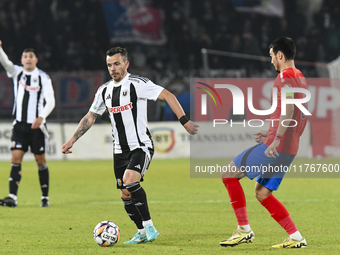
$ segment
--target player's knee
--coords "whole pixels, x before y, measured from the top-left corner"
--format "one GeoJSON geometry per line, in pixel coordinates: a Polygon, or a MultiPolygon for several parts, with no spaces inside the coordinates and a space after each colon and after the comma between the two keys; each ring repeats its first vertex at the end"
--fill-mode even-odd
{"type": "Polygon", "coordinates": [[[266,192],[268,191],[259,190],[255,190],[255,196],[259,202],[260,201],[261,201],[268,197],[271,193],[266,192]]]}
{"type": "Polygon", "coordinates": [[[121,192],[121,198],[123,199],[127,199],[131,198],[131,195],[127,189],[122,189],[121,192]]]}
{"type": "Polygon", "coordinates": [[[141,174],[139,172],[133,171],[126,171],[123,177],[123,181],[126,185],[131,183],[138,182],[139,182],[141,178],[141,174]]]}

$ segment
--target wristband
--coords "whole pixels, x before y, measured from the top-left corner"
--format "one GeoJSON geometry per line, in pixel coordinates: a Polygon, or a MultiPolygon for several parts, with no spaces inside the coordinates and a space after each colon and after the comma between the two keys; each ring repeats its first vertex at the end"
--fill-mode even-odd
{"type": "Polygon", "coordinates": [[[274,140],[281,140],[282,136],[279,134],[277,132],[274,140]]]}
{"type": "Polygon", "coordinates": [[[184,126],[189,120],[186,115],[183,115],[179,120],[182,125],[184,126]]]}

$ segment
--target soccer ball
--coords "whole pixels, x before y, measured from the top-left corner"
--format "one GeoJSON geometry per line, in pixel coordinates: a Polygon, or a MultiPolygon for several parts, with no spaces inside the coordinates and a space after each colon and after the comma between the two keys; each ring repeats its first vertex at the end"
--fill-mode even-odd
{"type": "Polygon", "coordinates": [[[103,221],[99,223],[98,223],[94,229],[93,234],[94,239],[98,245],[105,247],[114,246],[118,241],[120,237],[120,230],[118,226],[114,223],[110,221],[103,221]]]}

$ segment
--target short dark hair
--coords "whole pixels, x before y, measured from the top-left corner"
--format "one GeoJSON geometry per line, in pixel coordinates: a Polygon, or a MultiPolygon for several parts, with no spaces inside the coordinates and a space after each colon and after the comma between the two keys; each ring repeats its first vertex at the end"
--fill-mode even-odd
{"type": "Polygon", "coordinates": [[[275,55],[276,55],[278,51],[281,51],[287,60],[294,60],[296,53],[296,47],[294,42],[291,38],[287,37],[282,37],[273,41],[270,45],[269,49],[272,49],[275,55]]]}
{"type": "Polygon", "coordinates": [[[23,53],[29,52],[33,52],[35,55],[35,50],[32,48],[27,48],[23,50],[23,53]]]}
{"type": "Polygon", "coordinates": [[[126,49],[121,47],[116,47],[109,49],[106,53],[106,55],[111,57],[112,56],[116,54],[121,54],[122,57],[126,59],[124,60],[127,61],[128,59],[128,53],[126,49]]]}

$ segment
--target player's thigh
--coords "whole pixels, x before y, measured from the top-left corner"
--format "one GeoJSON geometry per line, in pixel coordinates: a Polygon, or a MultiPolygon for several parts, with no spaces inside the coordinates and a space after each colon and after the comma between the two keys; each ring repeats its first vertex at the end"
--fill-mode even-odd
{"type": "Polygon", "coordinates": [[[273,191],[278,190],[279,187],[292,161],[294,160],[295,156],[279,152],[279,157],[277,157],[277,162],[273,164],[266,166],[263,170],[261,174],[257,177],[256,181],[260,184],[268,189],[273,191]]]}
{"type": "Polygon", "coordinates": [[[126,169],[129,162],[127,153],[121,153],[119,154],[114,154],[114,172],[116,180],[117,189],[126,189],[123,182],[123,177],[126,169]]]}
{"type": "Polygon", "coordinates": [[[223,170],[221,174],[221,177],[222,179],[227,178],[235,178],[240,179],[246,176],[245,175],[243,172],[240,171],[240,170],[232,160],[223,170]]]}
{"type": "Polygon", "coordinates": [[[11,140],[11,149],[12,151],[19,150],[24,152],[24,153],[28,151],[29,142],[30,136],[30,128],[29,124],[25,123],[18,122],[13,126],[11,140]]]}
{"type": "Polygon", "coordinates": [[[233,160],[235,164],[240,170],[242,172],[251,180],[260,175],[261,175],[266,168],[267,167],[278,162],[279,158],[268,158],[264,153],[264,152],[268,147],[268,146],[262,143],[260,143],[256,145],[247,149],[233,159],[233,160]]]}
{"type": "Polygon", "coordinates": [[[31,129],[31,134],[30,139],[31,137],[30,144],[31,150],[33,154],[38,155],[46,154],[45,153],[45,137],[43,133],[40,128],[36,129],[31,129]]]}
{"type": "Polygon", "coordinates": [[[147,148],[138,148],[131,152],[131,154],[130,159],[128,164],[127,169],[135,171],[141,174],[141,176],[145,176],[144,175],[148,169],[149,166],[153,155],[153,150],[151,150],[147,148]]]}

